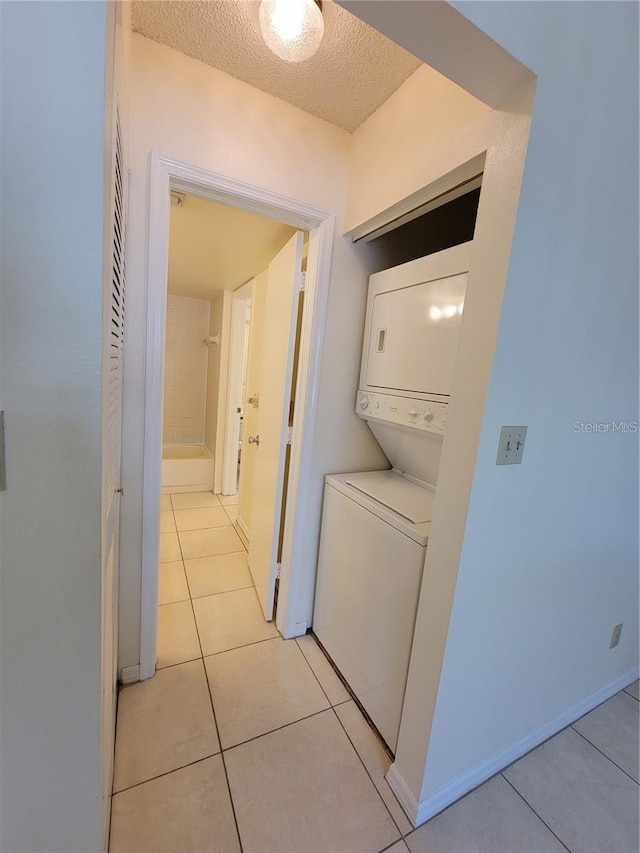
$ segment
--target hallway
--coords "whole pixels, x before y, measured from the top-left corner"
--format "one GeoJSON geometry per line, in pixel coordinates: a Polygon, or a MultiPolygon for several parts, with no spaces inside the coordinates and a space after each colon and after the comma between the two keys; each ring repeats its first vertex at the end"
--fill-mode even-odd
{"type": "Polygon", "coordinates": [[[413,829],[383,778],[391,760],[310,635],[286,642],[263,619],[247,566],[247,554],[235,530],[235,499],[197,493],[163,498],[159,624],[158,672],[154,679],[122,688],[119,699],[110,853],[201,851],[263,853],[411,851],[415,853],[485,851],[492,853],[552,853],[607,850],[624,853],[637,850],[638,746],[638,683],[620,693],[417,830],[413,829]]]}

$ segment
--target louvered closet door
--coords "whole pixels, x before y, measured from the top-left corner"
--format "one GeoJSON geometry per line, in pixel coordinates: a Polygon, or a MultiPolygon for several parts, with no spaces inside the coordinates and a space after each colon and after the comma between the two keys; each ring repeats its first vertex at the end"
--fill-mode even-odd
{"type": "Polygon", "coordinates": [[[112,272],[109,291],[106,295],[105,316],[105,384],[104,443],[104,492],[103,496],[106,519],[110,514],[114,503],[118,503],[121,469],[122,389],[125,295],[124,286],[125,273],[124,254],[125,235],[124,206],[123,156],[121,125],[118,117],[116,129],[113,188],[112,272]]]}
{"type": "MultiPolygon", "coordinates": [[[[110,275],[106,276],[103,298],[103,404],[102,427],[102,665],[102,729],[103,779],[105,798],[110,796],[113,774],[113,750],[115,726],[117,667],[117,624],[119,528],[121,473],[122,391],[125,296],[125,271],[126,189],[123,138],[119,114],[116,110],[112,159],[110,275]]],[[[108,801],[105,805],[105,834],[108,835],[108,801]]]]}

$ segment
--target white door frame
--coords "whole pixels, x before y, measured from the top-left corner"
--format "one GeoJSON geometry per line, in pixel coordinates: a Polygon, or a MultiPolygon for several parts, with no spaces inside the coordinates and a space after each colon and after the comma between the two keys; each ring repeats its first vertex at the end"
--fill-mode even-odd
{"type": "Polygon", "coordinates": [[[306,570],[302,558],[316,417],[321,349],[325,324],[336,213],[225,176],[215,172],[181,163],[152,152],[150,158],[149,239],[147,294],[147,321],[143,479],[140,680],[148,678],[155,674],[157,615],[165,331],[171,189],[181,190],[275,219],[311,233],[305,292],[305,309],[300,347],[297,397],[288,490],[290,507],[285,521],[280,588],[276,626],[284,637],[295,637],[295,592],[300,586],[296,577],[306,570]]]}
{"type": "Polygon", "coordinates": [[[232,292],[231,326],[228,377],[220,377],[221,384],[226,379],[227,387],[225,429],[222,475],[222,495],[237,494],[237,478],[238,460],[237,451],[240,429],[240,419],[233,402],[237,397],[236,391],[242,384],[245,348],[247,303],[251,299],[253,291],[253,279],[232,292]]]}

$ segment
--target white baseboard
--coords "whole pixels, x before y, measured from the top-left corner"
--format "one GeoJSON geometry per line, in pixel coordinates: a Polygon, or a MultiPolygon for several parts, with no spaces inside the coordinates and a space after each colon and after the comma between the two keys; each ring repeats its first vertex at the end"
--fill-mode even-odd
{"type": "Polygon", "coordinates": [[[181,486],[173,485],[175,486],[161,486],[161,494],[163,495],[182,494],[196,492],[208,492],[212,491],[210,482],[204,481],[181,486]]]}
{"type": "Polygon", "coordinates": [[[136,682],[140,680],[140,668],[139,664],[134,666],[124,667],[120,669],[119,676],[120,683],[127,684],[136,682]]]}
{"type": "Polygon", "coordinates": [[[417,827],[418,803],[406,782],[399,772],[394,762],[390,767],[385,777],[393,793],[413,825],[417,827]]]}
{"type": "Polygon", "coordinates": [[[248,550],[249,547],[249,540],[250,534],[248,528],[242,519],[238,515],[236,518],[237,533],[238,532],[243,543],[248,550]]]}
{"type": "Polygon", "coordinates": [[[415,826],[419,826],[542,743],[620,691],[638,677],[639,668],[635,667],[601,688],[514,743],[487,759],[477,764],[442,788],[436,791],[418,803],[398,769],[395,763],[389,768],[386,778],[394,794],[415,826]]]}

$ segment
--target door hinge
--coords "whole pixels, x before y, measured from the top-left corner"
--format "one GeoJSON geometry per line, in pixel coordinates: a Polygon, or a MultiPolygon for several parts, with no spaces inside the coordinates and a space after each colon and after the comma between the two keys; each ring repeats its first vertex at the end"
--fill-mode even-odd
{"type": "Polygon", "coordinates": [[[286,444],[288,445],[292,445],[293,435],[293,429],[292,427],[288,427],[287,441],[286,444]]]}
{"type": "Polygon", "coordinates": [[[279,579],[280,577],[281,567],[281,563],[277,563],[276,566],[276,579],[279,579]]]}
{"type": "Polygon", "coordinates": [[[304,291],[305,289],[306,277],[306,273],[304,270],[301,274],[300,285],[300,291],[304,291]]]}

